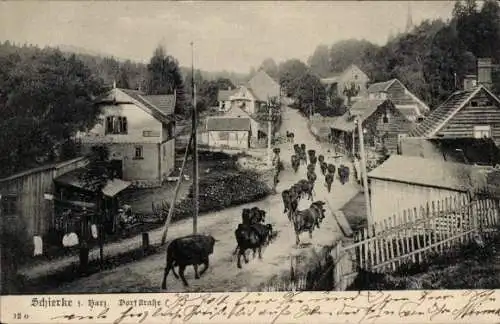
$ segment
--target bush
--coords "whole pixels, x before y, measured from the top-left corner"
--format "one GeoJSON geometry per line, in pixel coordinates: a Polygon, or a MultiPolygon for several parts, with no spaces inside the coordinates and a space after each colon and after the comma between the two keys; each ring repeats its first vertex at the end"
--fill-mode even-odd
{"type": "MultiPolygon", "coordinates": [[[[253,202],[264,198],[270,194],[271,190],[259,179],[258,174],[252,171],[235,171],[223,174],[217,173],[211,174],[201,179],[199,183],[199,212],[202,213],[217,211],[230,207],[242,204],[253,202]]],[[[178,220],[192,217],[193,213],[193,205],[192,201],[193,191],[192,187],[187,197],[176,205],[173,220],[178,220]]]]}

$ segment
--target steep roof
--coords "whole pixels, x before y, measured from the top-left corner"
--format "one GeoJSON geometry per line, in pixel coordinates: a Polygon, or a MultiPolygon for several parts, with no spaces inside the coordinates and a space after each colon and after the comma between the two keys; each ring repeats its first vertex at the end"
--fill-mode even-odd
{"type": "Polygon", "coordinates": [[[141,96],[147,101],[167,115],[173,115],[175,110],[175,106],[176,100],[175,95],[148,95],[146,96],[141,96]]]}
{"type": "MultiPolygon", "coordinates": [[[[144,95],[141,91],[128,89],[113,88],[109,91],[95,100],[96,104],[102,103],[123,104],[134,104],[161,122],[167,123],[175,120],[174,109],[171,109],[171,113],[168,113],[172,104],[175,108],[175,99],[169,98],[170,99],[162,98],[154,98],[155,101],[160,102],[165,111],[161,109],[148,100],[146,95],[144,95]]],[[[169,97],[171,96],[164,96],[169,97]]]]}
{"type": "Polygon", "coordinates": [[[213,117],[208,119],[207,118],[206,127],[206,131],[248,131],[251,129],[250,118],[243,118],[221,117],[213,117]]]}
{"type": "Polygon", "coordinates": [[[387,91],[392,84],[398,80],[394,79],[393,79],[388,81],[375,83],[369,86],[368,90],[368,93],[372,93],[383,92],[387,91]]]}
{"type": "Polygon", "coordinates": [[[413,156],[393,155],[381,165],[367,174],[369,178],[385,180],[423,186],[433,187],[464,192],[468,192],[470,190],[487,188],[486,176],[483,172],[483,168],[460,163],[447,162],[439,160],[422,158],[413,156]]]}
{"type": "Polygon", "coordinates": [[[231,89],[227,90],[219,90],[218,93],[218,101],[225,101],[229,100],[230,96],[231,96],[239,90],[237,89],[231,89]]]}
{"type": "Polygon", "coordinates": [[[260,70],[248,83],[248,88],[252,89],[253,94],[255,95],[257,100],[263,101],[267,101],[270,97],[278,97],[280,94],[280,88],[279,84],[264,71],[260,70]]]}
{"type": "Polygon", "coordinates": [[[359,116],[360,121],[362,122],[372,115],[382,104],[386,102],[391,102],[387,99],[362,99],[355,102],[351,108],[350,113],[348,112],[334,120],[331,127],[338,130],[347,131],[351,131],[356,128],[355,120],[352,116],[359,116]]]}
{"type": "Polygon", "coordinates": [[[467,90],[455,92],[442,104],[436,109],[416,127],[409,133],[409,136],[416,137],[433,137],[446,123],[450,119],[474,97],[481,89],[486,89],[482,86],[480,86],[475,88],[467,90]]]}

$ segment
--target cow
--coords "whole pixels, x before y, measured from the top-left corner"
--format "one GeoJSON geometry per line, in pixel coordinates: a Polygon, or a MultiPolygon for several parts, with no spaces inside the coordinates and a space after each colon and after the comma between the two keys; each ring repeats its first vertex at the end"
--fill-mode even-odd
{"type": "Polygon", "coordinates": [[[333,184],[334,178],[334,174],[333,174],[329,172],[325,175],[325,184],[329,193],[331,192],[332,182],[333,184]]]}
{"type": "Polygon", "coordinates": [[[327,169],[329,173],[335,174],[336,169],[335,165],[330,163],[330,164],[327,165],[327,169]]]}
{"type": "Polygon", "coordinates": [[[320,168],[323,175],[325,175],[327,170],[327,163],[323,161],[320,161],[320,168]]]}
{"type": "Polygon", "coordinates": [[[216,240],[212,235],[195,234],[174,239],[168,246],[166,256],[166,264],[163,279],[161,285],[162,289],[166,289],[166,279],[171,269],[176,279],[180,277],[185,287],[189,286],[184,276],[185,268],[189,265],[193,265],[195,272],[195,278],[198,279],[205,273],[209,266],[209,256],[213,253],[216,240]],[[202,264],[204,265],[204,269],[198,274],[198,265],[202,264]],[[179,277],[175,272],[174,267],[179,266],[179,277]]]}
{"type": "Polygon", "coordinates": [[[300,147],[300,155],[301,161],[305,162],[303,163],[306,164],[307,164],[306,147],[306,145],[305,144],[301,144],[300,147]]]}
{"type": "Polygon", "coordinates": [[[297,209],[298,205],[298,201],[299,195],[295,189],[294,187],[293,187],[288,190],[284,190],[282,193],[282,198],[284,206],[284,213],[288,213],[288,218],[290,221],[291,217],[291,213],[295,211],[297,209]]]}
{"type": "Polygon", "coordinates": [[[314,185],[317,178],[316,173],[313,171],[308,171],[307,173],[307,177],[308,181],[314,185]]]}
{"type": "Polygon", "coordinates": [[[310,162],[313,158],[313,157],[317,157],[314,155],[316,155],[316,151],[312,149],[311,149],[307,151],[307,154],[310,162]]]}
{"type": "Polygon", "coordinates": [[[324,155],[319,155],[318,157],[318,161],[321,163],[325,161],[324,155]]]}
{"type": "Polygon", "coordinates": [[[290,190],[283,190],[282,193],[282,199],[284,207],[284,209],[283,213],[285,213],[290,209],[291,201],[291,194],[290,190]]]}
{"type": "Polygon", "coordinates": [[[307,167],[307,172],[314,172],[315,170],[315,164],[308,164],[307,167]]]}
{"type": "Polygon", "coordinates": [[[251,225],[258,223],[263,223],[265,220],[266,212],[257,207],[254,207],[250,209],[250,225],[251,225]]]}
{"type": "Polygon", "coordinates": [[[292,219],[295,233],[296,237],[296,243],[297,247],[300,243],[299,235],[304,232],[309,232],[309,236],[312,240],[312,233],[315,227],[320,228],[320,224],[325,216],[325,209],[323,208],[324,202],[320,201],[316,201],[311,204],[309,208],[304,210],[298,210],[292,215],[292,219]]]}
{"type": "Polygon", "coordinates": [[[298,157],[300,154],[301,149],[299,145],[300,144],[294,144],[293,147],[295,153],[298,157]]]}
{"type": "Polygon", "coordinates": [[[292,132],[286,131],[286,135],[287,139],[288,142],[292,142],[293,144],[294,140],[294,133],[292,132]]]}
{"type": "Polygon", "coordinates": [[[255,257],[256,250],[258,250],[259,259],[262,259],[261,251],[263,246],[269,244],[273,234],[272,225],[268,224],[264,225],[265,224],[260,224],[246,225],[240,223],[235,231],[235,236],[237,243],[237,251],[238,255],[237,260],[237,264],[238,268],[241,268],[241,256],[243,256],[245,263],[249,263],[245,253],[247,249],[252,249],[255,257]]]}
{"type": "Polygon", "coordinates": [[[299,187],[300,185],[301,194],[303,195],[307,195],[309,200],[313,200],[313,194],[314,184],[310,182],[307,180],[303,179],[298,182],[299,187]]]}
{"type": "Polygon", "coordinates": [[[316,165],[317,161],[317,157],[315,156],[311,156],[310,159],[310,163],[314,165],[316,165]]]}
{"type": "Polygon", "coordinates": [[[291,164],[293,169],[296,174],[300,165],[300,158],[296,155],[292,155],[291,158],[291,164]]]}

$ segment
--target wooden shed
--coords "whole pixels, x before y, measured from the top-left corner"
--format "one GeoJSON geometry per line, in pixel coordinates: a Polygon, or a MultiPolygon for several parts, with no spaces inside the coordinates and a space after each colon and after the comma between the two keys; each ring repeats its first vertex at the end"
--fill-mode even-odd
{"type": "Polygon", "coordinates": [[[471,193],[487,188],[487,173],[491,168],[482,167],[411,156],[392,155],[387,161],[369,173],[371,209],[374,222],[378,222],[410,208],[419,208],[429,202],[449,198],[456,198],[469,199],[471,193]]]}
{"type": "Polygon", "coordinates": [[[206,125],[206,131],[208,135],[208,146],[211,147],[229,148],[240,149],[248,149],[250,145],[250,139],[251,123],[250,118],[216,117],[212,117],[207,120],[206,125]]]}

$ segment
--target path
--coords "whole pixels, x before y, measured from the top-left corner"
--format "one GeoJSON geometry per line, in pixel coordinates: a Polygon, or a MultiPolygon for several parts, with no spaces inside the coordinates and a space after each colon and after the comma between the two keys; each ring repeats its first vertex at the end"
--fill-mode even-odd
{"type": "MultiPolygon", "coordinates": [[[[216,244],[214,253],[210,260],[211,264],[209,269],[201,279],[194,281],[194,272],[191,266],[186,271],[186,277],[191,286],[186,290],[180,281],[176,280],[171,273],[167,280],[167,291],[239,291],[243,289],[255,289],[269,280],[272,276],[289,270],[290,262],[290,255],[313,247],[296,249],[293,230],[287,218],[283,213],[283,206],[280,192],[306,176],[306,168],[302,165],[297,175],[292,172],[289,161],[292,151],[291,143],[280,144],[282,160],[285,164],[286,170],[282,172],[277,189],[278,193],[259,202],[228,209],[200,217],[198,221],[200,233],[209,233],[219,240],[216,244]],[[250,258],[249,264],[243,264],[243,269],[238,269],[232,257],[232,253],[236,245],[234,231],[241,219],[241,210],[248,206],[256,206],[267,211],[268,219],[279,232],[278,238],[263,251],[263,260],[250,258]]],[[[64,284],[47,293],[82,293],[145,292],[159,291],[165,262],[165,253],[159,253],[149,257],[64,284]]],[[[305,143],[308,149],[313,148],[328,158],[327,148],[317,142],[307,129],[306,121],[297,111],[285,108],[282,130],[294,130],[296,143],[305,143]]],[[[323,184],[323,177],[319,171],[315,199],[327,200],[334,209],[338,209],[352,198],[360,190],[353,180],[342,187],[336,178],[334,183],[332,193],[328,195],[323,184]]],[[[330,245],[341,237],[341,233],[329,210],[322,226],[314,232],[312,241],[306,233],[301,235],[301,242],[309,242],[315,245],[330,245]]],[[[169,231],[169,238],[191,234],[192,220],[185,220],[172,225],[169,231]]],[[[140,237],[106,246],[105,253],[126,251],[132,247],[140,246],[140,237]]],[[[68,261],[62,260],[47,265],[24,271],[25,275],[36,275],[37,273],[49,271],[58,265],[54,264],[68,261]]],[[[150,240],[153,245],[161,240],[161,229],[151,232],[150,240]]],[[[302,200],[299,204],[299,209],[307,208],[311,202],[302,200]]],[[[99,250],[93,250],[91,258],[96,258],[99,250]]],[[[78,262],[76,256],[72,262],[78,262]]]]}

